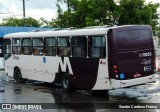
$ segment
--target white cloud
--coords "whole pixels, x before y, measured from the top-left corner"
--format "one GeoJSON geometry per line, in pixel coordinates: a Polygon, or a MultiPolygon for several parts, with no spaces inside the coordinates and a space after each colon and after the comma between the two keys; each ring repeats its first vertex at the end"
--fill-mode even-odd
{"type": "Polygon", "coordinates": [[[38,19],[42,17],[42,18],[46,18],[44,19],[51,21],[49,20],[53,20],[51,19],[57,17],[57,12],[55,11],[50,10],[48,9],[49,10],[45,9],[46,10],[41,9],[37,9],[35,10],[30,10],[26,11],[26,17],[32,17],[36,19],[38,19]]]}
{"type": "Polygon", "coordinates": [[[156,3],[160,3],[160,0],[144,0],[148,3],[149,2],[156,3]]]}
{"type": "MultiPolygon", "coordinates": [[[[48,20],[52,20],[50,19],[58,17],[57,16],[57,12],[56,1],[58,0],[25,0],[25,4],[26,8],[25,8],[26,13],[26,17],[32,17],[36,19],[38,19],[42,17],[48,20]]],[[[17,17],[22,18],[23,16],[23,0],[0,0],[0,19],[2,19],[8,17],[17,17]]],[[[151,1],[154,3],[160,3],[160,0],[146,0],[147,3],[151,1]]],[[[62,7],[65,11],[65,4],[62,4],[62,7]]]]}
{"type": "MultiPolygon", "coordinates": [[[[56,4],[56,0],[25,0],[25,7],[26,17],[34,17],[32,18],[38,19],[42,17],[48,20],[51,20],[51,18],[56,18],[57,14],[56,13],[57,9],[56,4]]],[[[0,0],[0,19],[8,17],[21,17],[22,19],[23,15],[23,0],[0,0]]]]}

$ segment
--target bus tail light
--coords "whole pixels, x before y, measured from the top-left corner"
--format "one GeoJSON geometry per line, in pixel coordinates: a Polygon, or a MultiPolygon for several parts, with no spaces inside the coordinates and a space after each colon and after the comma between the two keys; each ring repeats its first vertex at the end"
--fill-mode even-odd
{"type": "Polygon", "coordinates": [[[117,66],[115,65],[112,67],[115,69],[117,69],[117,66]]]}
{"type": "Polygon", "coordinates": [[[116,78],[118,78],[118,73],[117,66],[115,64],[113,67],[113,71],[116,78]]]}
{"type": "Polygon", "coordinates": [[[117,74],[119,72],[117,70],[117,66],[115,64],[113,67],[114,74],[117,74]]]}
{"type": "Polygon", "coordinates": [[[114,73],[117,73],[117,70],[114,70],[114,73]]]}

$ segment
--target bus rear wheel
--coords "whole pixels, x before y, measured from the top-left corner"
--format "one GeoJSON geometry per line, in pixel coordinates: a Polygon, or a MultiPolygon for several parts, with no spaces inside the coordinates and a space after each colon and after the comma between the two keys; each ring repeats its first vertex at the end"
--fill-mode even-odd
{"type": "Polygon", "coordinates": [[[19,68],[16,68],[14,71],[14,78],[17,82],[22,83],[26,82],[28,80],[23,78],[22,79],[22,75],[21,72],[19,68]]]}
{"type": "Polygon", "coordinates": [[[75,92],[75,89],[71,86],[71,82],[70,82],[68,74],[63,74],[61,79],[61,83],[63,90],[73,92],[75,92]]]}

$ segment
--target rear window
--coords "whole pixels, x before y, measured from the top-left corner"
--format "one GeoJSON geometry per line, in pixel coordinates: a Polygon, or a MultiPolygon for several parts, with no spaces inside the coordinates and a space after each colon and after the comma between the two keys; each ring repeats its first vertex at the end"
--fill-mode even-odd
{"type": "Polygon", "coordinates": [[[116,49],[118,50],[137,49],[144,48],[148,46],[151,46],[153,43],[151,37],[151,35],[150,30],[146,29],[148,30],[142,30],[138,29],[140,30],[127,30],[116,32],[115,42],[116,44],[116,49]]]}

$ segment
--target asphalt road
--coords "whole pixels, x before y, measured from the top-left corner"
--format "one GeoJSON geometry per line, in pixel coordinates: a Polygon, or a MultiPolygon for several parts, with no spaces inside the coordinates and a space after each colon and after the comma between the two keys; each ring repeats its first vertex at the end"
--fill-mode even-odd
{"type": "MultiPolygon", "coordinates": [[[[23,84],[18,83],[14,81],[12,77],[6,77],[4,71],[0,71],[0,101],[1,105],[6,103],[10,105],[12,109],[1,109],[0,111],[3,112],[116,112],[133,112],[131,111],[138,112],[160,112],[160,104],[156,103],[160,103],[160,85],[159,78],[157,78],[157,82],[155,83],[149,83],[144,85],[127,88],[112,90],[110,90],[108,94],[93,95],[92,96],[91,91],[81,90],[76,91],[78,92],[65,92],[60,88],[62,87],[54,87],[51,85],[42,82],[32,81],[28,81],[27,83],[23,84]],[[153,108],[149,109],[143,108],[143,105],[136,107],[139,103],[143,103],[145,107],[147,102],[148,106],[153,105],[155,106],[154,103],[159,106],[159,109],[155,109],[153,108]],[[118,104],[118,107],[123,109],[115,109],[118,104]],[[34,106],[36,107],[28,107],[28,105],[34,106]],[[37,108],[39,110],[33,110],[33,108],[37,108]],[[49,108],[50,109],[45,109],[45,108],[49,108]],[[30,110],[25,110],[28,109],[30,110]]],[[[5,106],[2,108],[6,108],[6,105],[2,105],[5,106]]]]}

